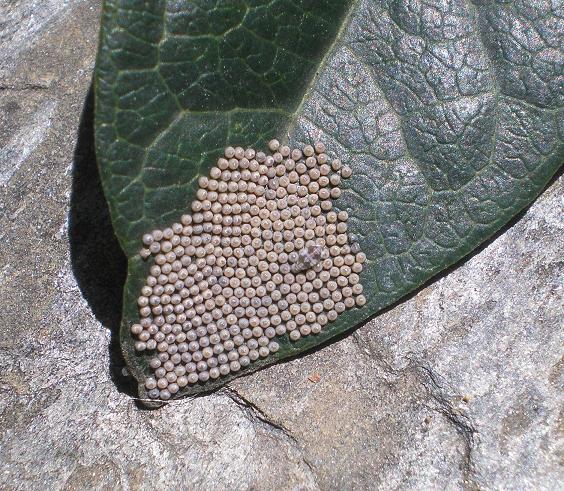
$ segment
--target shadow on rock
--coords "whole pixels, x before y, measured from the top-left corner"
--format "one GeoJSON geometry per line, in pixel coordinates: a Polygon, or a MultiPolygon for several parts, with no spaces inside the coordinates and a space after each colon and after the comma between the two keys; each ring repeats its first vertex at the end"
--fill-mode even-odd
{"type": "Polygon", "coordinates": [[[119,345],[119,332],[122,309],[123,286],[126,278],[127,266],[126,258],[118,243],[111,224],[108,206],[104,197],[95,156],[94,133],[94,96],[91,88],[85,101],[79,126],[72,173],[72,189],[69,222],[69,237],[72,269],[82,294],[98,320],[111,331],[110,352],[110,367],[112,379],[119,390],[131,395],[135,394],[133,380],[122,373],[125,364],[119,345]]]}

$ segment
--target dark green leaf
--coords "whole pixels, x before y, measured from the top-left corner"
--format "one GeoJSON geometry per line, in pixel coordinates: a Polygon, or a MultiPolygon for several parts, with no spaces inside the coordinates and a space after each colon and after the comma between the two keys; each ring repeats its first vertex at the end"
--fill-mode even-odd
{"type": "MultiPolygon", "coordinates": [[[[337,205],[351,214],[349,222],[369,260],[362,279],[369,302],[364,308],[347,311],[319,335],[303,338],[294,344],[282,339],[279,353],[253,365],[254,369],[300,353],[351,328],[397,300],[474,249],[535,198],[563,161],[563,20],[556,3],[527,0],[511,2],[451,1],[447,2],[308,0],[181,0],[173,1],[108,0],[104,6],[100,46],[96,72],[96,140],[100,169],[117,236],[129,259],[129,274],[125,289],[122,345],[132,372],[141,382],[148,373],[146,356],[134,354],[127,325],[137,320],[136,298],[149,268],[137,255],[142,234],[178,220],[188,209],[195,193],[194,180],[209,169],[227,144],[262,148],[274,136],[297,143],[321,140],[355,171],[337,205]]],[[[227,378],[185,391],[192,394],[224,383],[227,378]]]]}

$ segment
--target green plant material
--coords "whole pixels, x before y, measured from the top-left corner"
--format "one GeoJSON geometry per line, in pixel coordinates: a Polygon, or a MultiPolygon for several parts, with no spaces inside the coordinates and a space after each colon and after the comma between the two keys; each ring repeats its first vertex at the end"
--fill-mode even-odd
{"type": "MultiPolygon", "coordinates": [[[[294,344],[283,338],[279,352],[242,370],[240,374],[301,353],[353,327],[399,299],[470,252],[504,225],[538,195],[563,161],[562,20],[546,1],[520,0],[509,3],[457,1],[425,4],[406,0],[383,1],[303,0],[182,0],[174,1],[107,0],[104,5],[95,83],[97,156],[115,231],[130,263],[125,292],[121,342],[130,370],[141,383],[148,374],[147,355],[135,353],[128,326],[139,318],[135,300],[150,266],[138,257],[142,233],[177,222],[193,200],[198,176],[206,173],[227,144],[264,148],[272,136],[297,144],[320,140],[354,170],[336,206],[350,211],[349,226],[369,258],[361,278],[368,301],[365,307],[344,312],[319,335],[303,338],[294,344]]],[[[177,396],[209,390],[225,383],[230,376],[182,390],[177,396]]]]}

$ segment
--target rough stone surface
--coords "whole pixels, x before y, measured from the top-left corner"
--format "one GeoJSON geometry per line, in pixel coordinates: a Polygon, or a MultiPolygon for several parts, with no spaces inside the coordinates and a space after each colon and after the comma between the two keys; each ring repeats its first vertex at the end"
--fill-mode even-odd
{"type": "Polygon", "coordinates": [[[562,179],[556,180],[523,216],[471,258],[349,336],[307,356],[240,379],[210,396],[176,402],[156,411],[141,410],[127,393],[112,337],[118,321],[119,291],[124,264],[109,230],[92,160],[91,100],[87,98],[96,50],[99,2],[90,0],[8,1],[0,6],[0,471],[0,489],[366,489],[562,489],[564,478],[562,469],[563,309],[562,244],[564,237],[562,179]]]}

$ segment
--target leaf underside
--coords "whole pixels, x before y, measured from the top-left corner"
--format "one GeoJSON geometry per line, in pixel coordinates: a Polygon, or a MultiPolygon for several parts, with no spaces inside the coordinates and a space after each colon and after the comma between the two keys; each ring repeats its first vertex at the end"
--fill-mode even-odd
{"type": "MultiPolygon", "coordinates": [[[[174,1],[107,0],[104,5],[95,80],[97,153],[101,176],[117,237],[130,261],[125,289],[121,344],[130,369],[141,385],[150,372],[147,355],[135,354],[129,326],[138,320],[136,298],[151,265],[138,257],[142,233],[170,225],[188,211],[195,194],[197,177],[207,173],[227,144],[263,149],[272,136],[296,145],[319,140],[354,170],[336,207],[348,210],[350,230],[357,235],[368,260],[361,278],[368,301],[364,308],[348,310],[316,336],[309,336],[292,343],[282,337],[280,351],[238,373],[242,374],[301,353],[353,327],[399,299],[476,248],[536,197],[563,162],[563,9],[537,0],[519,0],[511,3],[452,0],[447,2],[310,0],[178,0],[174,1]]],[[[233,377],[226,377],[184,389],[177,397],[217,388],[233,377]]]]}

